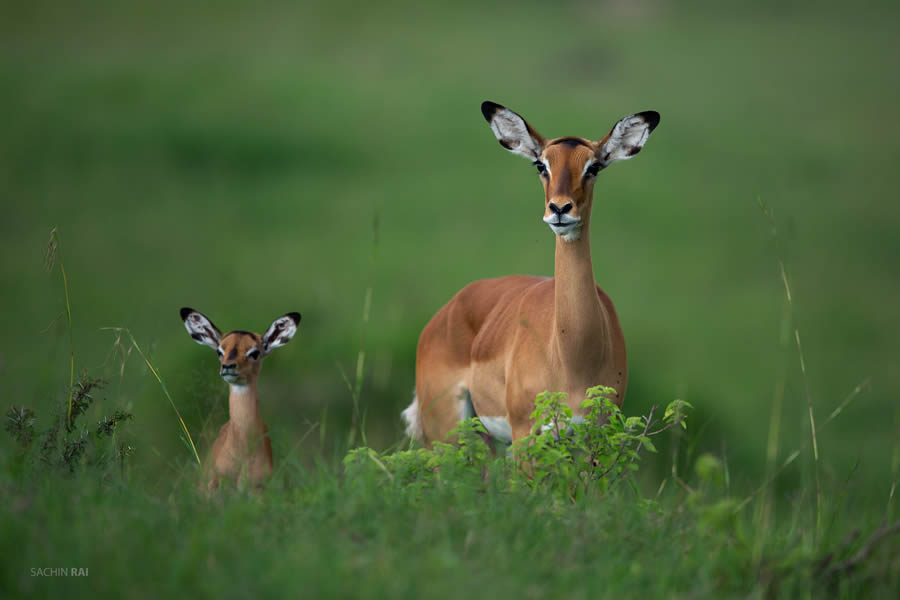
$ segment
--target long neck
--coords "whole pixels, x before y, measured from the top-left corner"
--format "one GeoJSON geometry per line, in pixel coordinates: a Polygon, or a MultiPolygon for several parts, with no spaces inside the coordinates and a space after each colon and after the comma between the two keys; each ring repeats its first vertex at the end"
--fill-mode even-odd
{"type": "Polygon", "coordinates": [[[229,418],[234,429],[240,433],[255,433],[261,423],[261,419],[258,410],[257,383],[255,379],[245,385],[230,385],[229,404],[229,418]]]}
{"type": "Polygon", "coordinates": [[[555,270],[554,327],[552,344],[565,370],[593,369],[606,353],[608,343],[608,327],[597,292],[592,266],[589,233],[589,215],[584,215],[580,239],[568,242],[557,236],[555,255],[555,270]]]}

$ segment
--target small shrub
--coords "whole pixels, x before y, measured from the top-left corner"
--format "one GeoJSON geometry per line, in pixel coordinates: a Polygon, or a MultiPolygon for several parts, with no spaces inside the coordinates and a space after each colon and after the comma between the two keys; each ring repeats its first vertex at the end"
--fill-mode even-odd
{"type": "Polygon", "coordinates": [[[691,405],[678,399],[667,405],[662,422],[654,422],[655,406],[647,417],[625,417],[618,406],[609,399],[616,392],[612,388],[597,386],[587,390],[586,397],[581,406],[584,412],[583,420],[573,421],[572,412],[566,403],[566,394],[544,392],[536,398],[535,409],[531,416],[535,423],[531,434],[514,444],[513,453],[529,476],[524,481],[531,487],[541,487],[561,498],[573,500],[594,488],[602,494],[608,493],[616,483],[637,470],[641,449],[657,452],[651,438],[676,425],[686,427],[686,411],[691,405]]]}
{"type": "Polygon", "coordinates": [[[29,447],[34,437],[34,429],[35,417],[34,413],[30,408],[11,406],[7,411],[5,428],[13,437],[21,447],[25,448],[29,447]]]}
{"type": "Polygon", "coordinates": [[[61,404],[49,427],[39,436],[35,431],[36,416],[32,408],[12,406],[7,411],[6,429],[19,445],[22,451],[19,464],[24,465],[31,452],[34,440],[40,437],[40,444],[37,450],[37,463],[52,467],[62,467],[73,473],[82,466],[104,467],[115,461],[124,469],[125,460],[133,453],[134,448],[122,442],[116,442],[115,435],[122,423],[133,418],[132,414],[119,409],[99,420],[95,427],[79,427],[79,421],[94,403],[96,391],[102,389],[106,383],[103,379],[91,377],[86,373],[82,373],[71,389],[71,405],[68,400],[61,404]]]}
{"type": "Polygon", "coordinates": [[[532,433],[514,444],[508,457],[494,458],[483,437],[487,433],[478,418],[462,421],[452,434],[455,443],[434,442],[432,450],[414,449],[382,455],[367,447],[354,449],[344,458],[345,474],[350,481],[375,479],[379,485],[402,486],[415,497],[426,488],[442,485],[450,487],[471,486],[482,487],[491,481],[508,491],[520,489],[541,490],[560,500],[572,502],[593,489],[605,495],[621,480],[626,479],[637,469],[641,450],[656,451],[651,438],[676,425],[685,427],[686,411],[691,404],[677,400],[669,404],[661,421],[654,423],[655,406],[647,417],[625,417],[619,408],[608,399],[615,391],[602,386],[588,389],[583,406],[585,416],[582,421],[573,422],[571,409],[566,405],[566,394],[545,392],[536,397],[535,409],[531,416],[535,423],[532,433]]]}

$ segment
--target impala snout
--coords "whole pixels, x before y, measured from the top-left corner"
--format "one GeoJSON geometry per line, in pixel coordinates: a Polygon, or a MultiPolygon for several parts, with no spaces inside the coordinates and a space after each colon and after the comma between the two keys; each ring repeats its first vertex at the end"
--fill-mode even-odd
{"type": "Polygon", "coordinates": [[[567,199],[558,198],[548,202],[543,220],[556,235],[560,236],[566,241],[573,241],[579,237],[581,224],[581,218],[575,214],[575,208],[573,203],[567,199]]]}
{"type": "Polygon", "coordinates": [[[571,212],[573,205],[571,202],[567,202],[561,207],[554,202],[550,202],[548,207],[552,214],[561,215],[571,212]]]}
{"type": "Polygon", "coordinates": [[[220,376],[228,382],[231,383],[238,378],[238,372],[237,370],[238,366],[236,362],[231,362],[233,363],[222,364],[220,370],[220,376]]]}

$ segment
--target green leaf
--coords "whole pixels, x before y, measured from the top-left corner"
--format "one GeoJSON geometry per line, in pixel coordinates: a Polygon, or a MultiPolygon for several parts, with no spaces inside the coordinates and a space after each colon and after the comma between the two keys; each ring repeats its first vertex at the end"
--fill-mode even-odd
{"type": "Polygon", "coordinates": [[[639,436],[637,439],[641,441],[648,451],[655,453],[657,452],[656,448],[648,436],[639,436]]]}
{"type": "Polygon", "coordinates": [[[640,428],[642,424],[642,417],[633,416],[627,418],[625,422],[625,430],[630,431],[640,428]]]}

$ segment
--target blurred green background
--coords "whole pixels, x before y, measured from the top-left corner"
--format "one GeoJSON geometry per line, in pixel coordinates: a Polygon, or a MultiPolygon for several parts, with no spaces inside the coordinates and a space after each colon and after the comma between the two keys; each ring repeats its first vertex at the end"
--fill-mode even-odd
{"type": "MultiPolygon", "coordinates": [[[[783,383],[780,458],[809,438],[806,388],[794,342],[778,262],[782,257],[793,290],[793,315],[800,332],[812,403],[820,422],[864,380],[871,383],[818,438],[826,475],[841,480],[860,458],[853,480],[858,499],[886,500],[896,451],[900,376],[900,268],[898,15],[897,3],[724,3],[616,2],[421,3],[179,3],[4,3],[0,20],[0,257],[1,381],[4,403],[35,406],[44,427],[68,384],[69,346],[61,271],[41,268],[50,229],[58,227],[71,300],[76,368],[110,380],[96,414],[121,405],[136,414],[129,429],[137,468],[151,485],[171,478],[170,467],[189,461],[172,408],[143,362],[132,352],[124,364],[108,326],[128,328],[158,369],[204,454],[226,413],[226,385],[218,378],[214,353],[188,339],[177,313],[186,304],[205,313],[223,329],[263,330],[277,316],[296,309],[304,314],[297,338],[268,358],[261,379],[261,411],[272,431],[277,457],[294,451],[305,459],[346,446],[353,401],[341,371],[353,380],[360,348],[366,351],[361,401],[369,444],[382,449],[402,439],[399,412],[412,398],[416,337],[432,314],[468,281],[513,273],[552,274],[554,238],[542,221],[542,190],[530,165],[500,149],[478,109],[481,100],[493,99],[523,114],[543,135],[601,138],[619,117],[641,110],[658,110],[663,120],[640,157],[600,174],[591,231],[596,279],[616,303],[628,344],[630,383],[625,412],[637,415],[679,396],[696,407],[688,450],[726,452],[733,480],[749,487],[763,475],[773,399],[783,383]],[[759,206],[760,198],[774,214],[777,238],[759,206]],[[367,326],[362,312],[370,286],[372,299],[367,326]]],[[[667,449],[654,466],[663,472],[672,461],[667,449]]]]}

